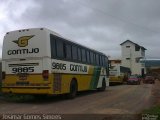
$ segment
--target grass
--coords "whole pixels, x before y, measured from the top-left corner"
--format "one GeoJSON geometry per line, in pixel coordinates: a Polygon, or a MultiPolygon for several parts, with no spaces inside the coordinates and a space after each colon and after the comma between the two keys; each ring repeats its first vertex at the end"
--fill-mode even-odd
{"type": "Polygon", "coordinates": [[[148,119],[145,120],[152,120],[150,119],[156,120],[160,120],[160,105],[158,105],[153,107],[152,107],[143,111],[142,113],[144,116],[147,115],[148,119]]]}
{"type": "Polygon", "coordinates": [[[160,116],[160,105],[156,105],[158,106],[155,106],[143,111],[143,113],[152,114],[159,114],[160,116]]]}

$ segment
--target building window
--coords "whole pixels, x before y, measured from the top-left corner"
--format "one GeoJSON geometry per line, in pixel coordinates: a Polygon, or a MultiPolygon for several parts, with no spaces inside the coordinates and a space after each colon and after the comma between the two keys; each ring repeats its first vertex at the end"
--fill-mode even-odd
{"type": "Polygon", "coordinates": [[[139,51],[140,50],[140,46],[139,45],[135,45],[135,51],[139,51]]]}
{"type": "Polygon", "coordinates": [[[130,48],[130,46],[126,46],[126,48],[130,48]]]}
{"type": "Polygon", "coordinates": [[[139,61],[139,59],[135,58],[135,62],[138,63],[139,61]]]}
{"type": "Polygon", "coordinates": [[[126,58],[126,60],[130,60],[130,58],[126,58]]]}
{"type": "Polygon", "coordinates": [[[139,63],[141,58],[137,57],[139,58],[135,58],[135,62],[138,63],[139,63]]]}
{"type": "Polygon", "coordinates": [[[145,56],[145,52],[142,48],[141,53],[142,54],[140,55],[145,56]]]}

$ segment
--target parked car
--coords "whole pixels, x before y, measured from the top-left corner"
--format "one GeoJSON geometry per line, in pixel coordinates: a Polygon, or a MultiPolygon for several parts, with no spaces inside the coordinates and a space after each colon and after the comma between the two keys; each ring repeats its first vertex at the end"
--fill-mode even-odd
{"type": "Polygon", "coordinates": [[[138,84],[139,85],[141,81],[141,78],[135,75],[132,75],[128,78],[127,83],[128,84],[138,84]]]}
{"type": "Polygon", "coordinates": [[[147,83],[154,84],[155,82],[155,80],[153,76],[146,76],[144,80],[143,79],[143,83],[147,83]]]}

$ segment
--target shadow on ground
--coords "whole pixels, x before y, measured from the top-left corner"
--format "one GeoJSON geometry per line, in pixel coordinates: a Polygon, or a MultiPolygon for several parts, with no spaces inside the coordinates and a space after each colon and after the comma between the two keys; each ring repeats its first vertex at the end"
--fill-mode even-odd
{"type": "MultiPolygon", "coordinates": [[[[68,98],[67,99],[67,95],[55,95],[51,96],[43,95],[18,95],[12,94],[8,94],[6,95],[0,95],[0,101],[4,101],[14,103],[27,103],[40,104],[47,103],[60,102],[66,100],[73,100],[68,98]]],[[[101,93],[101,92],[94,90],[90,90],[92,91],[88,91],[78,92],[76,98],[74,99],[90,95],[101,93]]]]}

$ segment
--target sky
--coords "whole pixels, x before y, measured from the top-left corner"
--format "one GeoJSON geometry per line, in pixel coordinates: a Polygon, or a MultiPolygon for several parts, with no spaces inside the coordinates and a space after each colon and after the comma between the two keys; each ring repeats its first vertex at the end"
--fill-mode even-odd
{"type": "Polygon", "coordinates": [[[146,58],[153,59],[155,58],[158,59],[160,58],[160,54],[158,54],[160,49],[160,11],[160,0],[0,0],[0,56],[1,58],[2,50],[3,38],[6,32],[22,29],[44,27],[50,29],[71,40],[104,53],[112,59],[121,59],[121,48],[120,44],[126,40],[130,40],[146,48],[146,58]]]}

